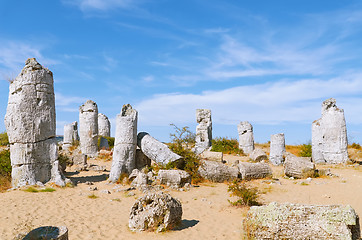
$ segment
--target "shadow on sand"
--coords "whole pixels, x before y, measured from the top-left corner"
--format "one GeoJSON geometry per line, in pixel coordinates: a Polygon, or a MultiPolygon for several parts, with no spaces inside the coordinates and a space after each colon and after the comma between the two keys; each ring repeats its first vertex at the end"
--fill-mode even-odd
{"type": "Polygon", "coordinates": [[[91,182],[101,182],[107,180],[109,176],[108,174],[101,174],[103,175],[88,176],[76,177],[72,177],[66,176],[74,183],[84,183],[88,181],[91,182]]]}
{"type": "Polygon", "coordinates": [[[194,226],[199,223],[199,220],[187,220],[185,219],[181,221],[181,224],[173,229],[175,231],[180,231],[194,226]]]}

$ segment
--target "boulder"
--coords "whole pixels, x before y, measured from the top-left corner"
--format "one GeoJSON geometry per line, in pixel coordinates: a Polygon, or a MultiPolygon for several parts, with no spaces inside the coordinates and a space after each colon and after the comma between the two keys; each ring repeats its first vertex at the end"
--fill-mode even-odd
{"type": "Polygon", "coordinates": [[[250,154],[254,149],[254,145],[253,128],[251,124],[247,121],[244,121],[239,123],[237,129],[238,129],[239,139],[239,148],[242,149],[245,154],[250,154]]]}
{"type": "Polygon", "coordinates": [[[282,204],[278,203],[270,203],[269,205],[263,206],[255,206],[251,207],[244,222],[244,230],[250,239],[294,239],[298,240],[311,239],[346,239],[355,240],[360,239],[360,229],[358,217],[354,209],[350,206],[334,205],[305,205],[286,203],[282,204]]]}
{"type": "Polygon", "coordinates": [[[50,226],[43,226],[45,227],[40,227],[33,230],[28,233],[22,240],[33,240],[37,239],[46,240],[68,240],[68,231],[67,227],[63,226],[58,227],[50,226]]]}
{"type": "Polygon", "coordinates": [[[160,183],[174,188],[179,188],[183,187],[186,183],[191,183],[191,175],[185,171],[181,170],[171,169],[173,170],[159,170],[158,174],[157,179],[159,179],[160,183]]]}
{"type": "Polygon", "coordinates": [[[137,200],[134,204],[131,209],[129,221],[129,226],[130,230],[134,231],[157,230],[157,232],[163,231],[171,229],[176,226],[181,222],[182,214],[182,206],[180,201],[170,196],[169,194],[161,192],[156,192],[152,193],[149,193],[142,197],[137,200]]]}
{"type": "Polygon", "coordinates": [[[272,171],[270,167],[267,163],[257,163],[241,162],[243,163],[239,163],[238,166],[241,176],[242,179],[245,180],[258,179],[262,178],[271,177],[272,175],[272,171]]]}
{"type": "Polygon", "coordinates": [[[257,149],[255,149],[250,153],[249,158],[254,162],[259,162],[268,160],[268,157],[266,153],[261,149],[255,148],[257,149]]]}
{"type": "Polygon", "coordinates": [[[209,109],[197,109],[196,112],[196,119],[199,124],[196,128],[196,135],[195,152],[196,154],[200,154],[204,151],[210,148],[212,143],[212,129],[211,110],[209,109]]]}
{"type": "Polygon", "coordinates": [[[143,190],[147,189],[148,181],[148,175],[143,172],[138,170],[139,169],[134,169],[130,175],[129,178],[130,181],[132,181],[131,184],[131,186],[138,189],[142,191],[143,190]]]}
{"type": "Polygon", "coordinates": [[[290,153],[288,153],[285,158],[284,167],[284,172],[286,176],[290,177],[299,178],[303,178],[310,177],[315,171],[315,165],[311,160],[311,158],[299,157],[296,156],[290,153]]]}
{"type": "Polygon", "coordinates": [[[198,169],[199,174],[204,178],[211,181],[215,182],[219,182],[230,181],[239,177],[239,172],[238,168],[230,167],[220,162],[210,161],[204,160],[200,162],[202,163],[198,169]]]}
{"type": "Polygon", "coordinates": [[[145,167],[147,166],[151,166],[151,159],[148,158],[141,150],[142,149],[137,148],[136,151],[136,159],[135,168],[139,170],[141,170],[145,167]]]}
{"type": "Polygon", "coordinates": [[[217,161],[222,162],[223,160],[223,153],[221,152],[215,152],[206,150],[204,151],[200,154],[200,157],[203,159],[214,161],[217,161]]]}

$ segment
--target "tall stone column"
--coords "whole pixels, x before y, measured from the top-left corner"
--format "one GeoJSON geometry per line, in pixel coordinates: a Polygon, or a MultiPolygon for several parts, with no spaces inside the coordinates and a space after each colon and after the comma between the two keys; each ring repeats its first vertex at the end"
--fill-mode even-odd
{"type": "Polygon", "coordinates": [[[196,128],[196,137],[195,152],[196,154],[200,154],[207,149],[211,147],[212,141],[212,129],[211,110],[209,109],[197,109],[196,111],[196,115],[197,123],[200,123],[199,124],[196,128]]]}
{"type": "Polygon", "coordinates": [[[253,128],[251,124],[247,121],[243,121],[238,124],[239,144],[239,148],[242,149],[245,154],[250,154],[254,149],[254,145],[253,128]]]}
{"type": "Polygon", "coordinates": [[[285,152],[285,138],[284,133],[281,133],[277,134],[271,135],[270,148],[270,154],[269,161],[274,165],[281,165],[283,162],[283,156],[285,152]]]}
{"type": "Polygon", "coordinates": [[[101,113],[99,113],[98,116],[98,134],[99,136],[110,137],[110,122],[107,116],[101,113]]]}
{"type": "Polygon", "coordinates": [[[5,118],[5,122],[10,144],[10,154],[12,169],[12,183],[13,187],[17,187],[25,185],[34,185],[39,181],[43,183],[48,181],[52,181],[61,186],[65,185],[64,178],[59,169],[56,135],[55,96],[54,95],[53,76],[52,72],[38,63],[35,58],[31,58],[26,61],[25,66],[17,77],[10,83],[8,104],[5,118]]]}
{"type": "Polygon", "coordinates": [[[119,178],[122,173],[126,173],[130,174],[135,167],[136,164],[135,159],[136,155],[137,139],[137,128],[138,112],[129,104],[123,106],[121,113],[117,115],[116,122],[116,131],[114,148],[112,164],[110,173],[108,181],[112,182],[116,182],[119,178]]]}
{"type": "Polygon", "coordinates": [[[74,143],[74,142],[79,140],[78,131],[78,125],[76,121],[75,121],[72,123],[64,125],[63,143],[63,149],[66,149],[74,143]]]}
{"type": "Polygon", "coordinates": [[[348,145],[346,124],[344,115],[344,111],[336,106],[336,100],[332,98],[325,100],[322,104],[322,114],[321,118],[317,120],[312,123],[312,157],[314,162],[319,163],[328,163],[332,164],[345,163],[349,160],[348,156],[347,147],[348,145]]]}
{"type": "Polygon", "coordinates": [[[80,146],[82,153],[87,155],[93,157],[97,156],[98,150],[98,108],[95,102],[91,100],[87,100],[79,109],[79,128],[80,146]]]}

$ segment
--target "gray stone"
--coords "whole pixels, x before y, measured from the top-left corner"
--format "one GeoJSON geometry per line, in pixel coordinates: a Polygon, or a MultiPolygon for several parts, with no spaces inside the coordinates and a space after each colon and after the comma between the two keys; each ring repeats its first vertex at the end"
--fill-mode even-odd
{"type": "Polygon", "coordinates": [[[186,183],[191,183],[191,175],[185,171],[181,170],[171,169],[173,170],[159,170],[157,178],[160,182],[160,184],[166,185],[171,187],[174,188],[179,188],[183,187],[186,183]]]}
{"type": "Polygon", "coordinates": [[[254,149],[254,145],[253,128],[251,124],[247,121],[242,121],[244,122],[240,122],[237,127],[239,136],[239,148],[242,149],[245,154],[250,154],[254,149]]]}
{"type": "Polygon", "coordinates": [[[322,103],[322,114],[321,118],[313,122],[312,127],[312,158],[315,163],[327,163],[332,164],[345,163],[349,160],[348,156],[347,147],[348,143],[347,138],[347,132],[345,118],[343,109],[339,109],[336,105],[336,99],[330,98],[322,103]]]}
{"type": "Polygon", "coordinates": [[[7,110],[5,117],[5,122],[10,144],[10,154],[12,169],[12,183],[13,187],[18,187],[29,184],[34,185],[39,181],[44,183],[50,180],[61,186],[65,185],[63,176],[59,168],[56,134],[55,100],[53,82],[53,75],[51,71],[41,66],[33,57],[26,61],[25,66],[21,72],[9,86],[9,94],[7,110]]]}
{"type": "Polygon", "coordinates": [[[289,177],[300,178],[305,178],[312,175],[315,171],[315,165],[311,160],[311,158],[298,157],[290,153],[286,153],[285,156],[286,154],[284,165],[284,171],[285,175],[289,177]]]}
{"type": "Polygon", "coordinates": [[[298,240],[307,239],[334,239],[355,240],[360,239],[360,228],[357,214],[351,206],[333,205],[328,205],[324,206],[318,205],[304,205],[285,203],[286,204],[270,203],[269,205],[257,207],[251,207],[244,222],[244,227],[247,236],[251,239],[294,239],[298,240]]]}
{"type": "Polygon", "coordinates": [[[153,193],[149,193],[142,197],[137,200],[134,204],[131,209],[129,221],[129,226],[130,230],[135,231],[156,230],[159,232],[171,229],[181,223],[182,215],[182,206],[180,201],[170,196],[169,194],[161,192],[157,192],[153,193]]]}
{"type": "Polygon", "coordinates": [[[284,159],[283,160],[283,155],[285,151],[285,138],[283,133],[279,133],[281,134],[277,134],[271,135],[270,150],[270,154],[269,161],[274,165],[280,165],[283,163],[284,159]]]}
{"type": "Polygon", "coordinates": [[[203,159],[214,161],[217,161],[222,162],[223,160],[223,153],[221,152],[215,152],[206,150],[204,151],[200,154],[200,157],[203,159]]]}
{"type": "Polygon", "coordinates": [[[266,153],[261,149],[255,148],[257,149],[255,149],[250,153],[249,157],[252,161],[257,162],[265,161],[268,160],[268,157],[266,153]]]}
{"type": "Polygon", "coordinates": [[[198,169],[199,174],[204,178],[211,181],[215,182],[219,182],[230,181],[239,177],[239,172],[238,168],[230,167],[220,162],[203,160],[201,163],[200,167],[198,169]]]}
{"type": "Polygon", "coordinates": [[[145,132],[139,132],[137,138],[137,144],[138,146],[145,155],[150,159],[158,164],[165,165],[170,162],[172,162],[181,159],[182,157],[173,152],[169,149],[167,145],[160,142],[145,132]]]}
{"type": "Polygon", "coordinates": [[[98,135],[101,136],[110,137],[110,126],[111,128],[110,122],[107,116],[101,113],[99,113],[98,116],[98,135]]]}
{"type": "Polygon", "coordinates": [[[241,176],[242,179],[245,180],[258,179],[262,178],[271,177],[272,175],[272,171],[270,167],[267,163],[255,163],[241,162],[243,163],[239,163],[238,166],[241,176]]]}
{"type": "Polygon", "coordinates": [[[61,226],[57,227],[51,226],[43,226],[45,227],[40,227],[33,230],[26,235],[22,240],[33,240],[37,239],[46,240],[68,240],[68,230],[66,226],[61,226]]]}
{"type": "Polygon", "coordinates": [[[147,189],[148,181],[148,175],[137,169],[134,169],[130,175],[129,178],[130,181],[132,181],[131,184],[131,186],[138,189],[142,191],[146,189],[147,189]]]}
{"type": "Polygon", "coordinates": [[[139,170],[141,170],[145,167],[147,166],[151,166],[151,159],[148,158],[141,150],[142,149],[137,148],[136,151],[136,159],[135,168],[139,170]]]}
{"type": "Polygon", "coordinates": [[[72,122],[74,123],[67,124],[64,126],[63,143],[63,149],[67,149],[73,144],[77,141],[79,141],[78,130],[78,125],[76,121],[72,122]]]}
{"type": "Polygon", "coordinates": [[[97,156],[98,150],[98,108],[95,102],[91,100],[87,100],[79,109],[79,128],[80,146],[82,153],[88,155],[89,157],[93,157],[97,156]]]}
{"type": "Polygon", "coordinates": [[[196,115],[197,123],[200,123],[199,124],[196,128],[196,137],[195,152],[196,154],[200,154],[207,149],[211,148],[212,140],[212,129],[211,110],[209,109],[197,109],[196,111],[196,115]]]}
{"type": "Polygon", "coordinates": [[[116,124],[116,131],[114,148],[112,164],[110,174],[108,180],[112,182],[116,182],[119,178],[122,173],[130,174],[135,167],[137,140],[137,128],[138,112],[128,104],[123,106],[121,113],[117,115],[116,124]]]}
{"type": "Polygon", "coordinates": [[[79,154],[75,154],[72,159],[73,163],[73,164],[77,165],[86,166],[87,164],[87,155],[80,153],[79,154]]]}

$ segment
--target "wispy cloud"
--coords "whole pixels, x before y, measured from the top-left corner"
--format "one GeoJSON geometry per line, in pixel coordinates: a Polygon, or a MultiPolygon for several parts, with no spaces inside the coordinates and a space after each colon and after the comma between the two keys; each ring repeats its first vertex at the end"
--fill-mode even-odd
{"type": "Polygon", "coordinates": [[[122,9],[127,9],[132,7],[135,6],[138,1],[136,0],[62,0],[63,3],[77,6],[78,7],[83,11],[95,10],[100,11],[105,11],[119,8],[122,9]]]}
{"type": "Polygon", "coordinates": [[[56,106],[66,107],[67,106],[76,104],[79,106],[87,100],[87,99],[83,97],[73,96],[66,96],[61,93],[57,92],[55,94],[55,100],[56,106]]]}

